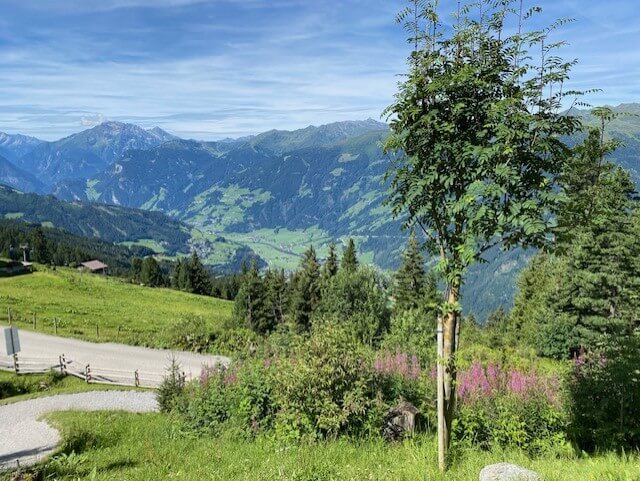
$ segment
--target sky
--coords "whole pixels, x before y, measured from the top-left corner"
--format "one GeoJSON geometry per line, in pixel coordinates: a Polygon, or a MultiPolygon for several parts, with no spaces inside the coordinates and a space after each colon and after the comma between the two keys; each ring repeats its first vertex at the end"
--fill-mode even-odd
{"type": "MultiPolygon", "coordinates": [[[[51,141],[109,120],[132,122],[147,128],[158,126],[180,137],[209,140],[253,134],[274,128],[290,129],[342,120],[381,119],[382,110],[392,102],[400,74],[406,70],[407,45],[404,30],[393,21],[396,13],[405,4],[399,0],[0,0],[0,132],[28,134],[51,141]]],[[[640,102],[640,11],[635,0],[538,0],[544,11],[537,21],[546,23],[562,16],[576,19],[560,33],[570,44],[561,52],[564,58],[578,58],[580,62],[573,71],[571,88],[603,90],[587,97],[593,105],[640,102]]]]}

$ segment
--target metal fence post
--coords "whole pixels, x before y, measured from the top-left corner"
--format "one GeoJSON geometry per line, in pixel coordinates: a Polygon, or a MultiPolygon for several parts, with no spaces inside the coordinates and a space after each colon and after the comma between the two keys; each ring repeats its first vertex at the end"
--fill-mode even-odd
{"type": "Polygon", "coordinates": [[[87,383],[90,383],[91,377],[90,365],[88,363],[85,368],[85,379],[87,383]]]}
{"type": "Polygon", "coordinates": [[[18,354],[14,352],[13,356],[14,370],[16,375],[19,374],[19,369],[18,354]]]}

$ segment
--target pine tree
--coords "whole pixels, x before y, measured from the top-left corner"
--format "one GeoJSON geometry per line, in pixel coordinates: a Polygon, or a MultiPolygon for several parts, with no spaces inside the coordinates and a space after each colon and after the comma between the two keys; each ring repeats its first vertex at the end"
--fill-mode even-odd
{"type": "Polygon", "coordinates": [[[194,249],[188,265],[188,273],[190,281],[190,292],[203,295],[210,295],[212,288],[209,272],[204,267],[196,251],[194,249]]]}
{"type": "Polygon", "coordinates": [[[339,268],[336,247],[335,243],[332,242],[329,247],[328,255],[322,269],[322,275],[325,280],[331,278],[337,274],[339,268]]]}
{"type": "Polygon", "coordinates": [[[415,231],[412,231],[408,241],[407,246],[403,254],[402,264],[396,274],[394,294],[395,300],[395,310],[400,312],[421,307],[425,301],[428,280],[425,272],[424,261],[415,231]]]}
{"type": "Polygon", "coordinates": [[[349,238],[347,245],[343,253],[343,255],[340,268],[348,272],[355,272],[358,266],[357,251],[354,240],[351,238],[349,238]]]}
{"type": "Polygon", "coordinates": [[[242,283],[235,301],[234,310],[235,317],[240,320],[250,329],[263,335],[269,331],[269,322],[265,318],[268,314],[265,304],[265,285],[255,262],[253,262],[242,277],[242,283]]]}
{"type": "Polygon", "coordinates": [[[304,330],[308,330],[311,326],[311,321],[312,315],[320,299],[320,269],[315,250],[312,245],[305,253],[300,269],[295,278],[295,282],[292,295],[292,316],[297,325],[304,330]]]}
{"type": "Polygon", "coordinates": [[[33,261],[46,264],[50,263],[52,258],[48,240],[44,234],[41,227],[37,227],[32,232],[30,236],[30,254],[33,261]]]}

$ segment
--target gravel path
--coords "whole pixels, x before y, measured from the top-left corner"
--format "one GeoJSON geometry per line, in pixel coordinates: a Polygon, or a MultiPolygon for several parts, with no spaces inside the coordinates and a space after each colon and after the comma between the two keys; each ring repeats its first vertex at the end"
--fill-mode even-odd
{"type": "MultiPolygon", "coordinates": [[[[19,330],[21,349],[18,358],[46,358],[56,362],[61,354],[64,354],[69,364],[69,370],[79,373],[84,372],[85,367],[88,363],[96,374],[108,370],[124,371],[118,374],[113,373],[113,377],[124,376],[124,380],[128,383],[133,380],[135,370],[139,370],[143,380],[142,385],[148,387],[156,387],[164,374],[172,356],[176,358],[187,378],[198,377],[203,365],[223,364],[228,365],[231,360],[222,356],[203,355],[190,352],[173,351],[156,349],[112,343],[95,343],[19,330]]],[[[10,364],[10,359],[4,356],[4,360],[10,364]]],[[[4,354],[1,349],[0,354],[4,354]]]]}
{"type": "Polygon", "coordinates": [[[142,413],[157,411],[158,408],[154,392],[118,391],[94,391],[84,393],[60,395],[29,400],[0,406],[0,468],[15,468],[18,460],[21,466],[37,463],[55,450],[61,438],[58,431],[40,419],[44,414],[56,411],[80,410],[85,411],[112,410],[142,413]]]}

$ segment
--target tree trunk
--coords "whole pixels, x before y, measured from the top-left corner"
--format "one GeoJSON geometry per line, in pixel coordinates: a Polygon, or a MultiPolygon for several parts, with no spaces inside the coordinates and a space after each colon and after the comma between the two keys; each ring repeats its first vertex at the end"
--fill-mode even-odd
{"type": "MultiPolygon", "coordinates": [[[[441,472],[446,470],[448,449],[450,442],[450,434],[455,407],[455,384],[456,374],[455,361],[459,332],[459,321],[457,311],[453,310],[444,314],[444,318],[438,317],[438,358],[437,369],[438,421],[438,461],[441,472]]],[[[459,301],[459,284],[450,286],[447,302],[453,307],[459,301]]]]}

